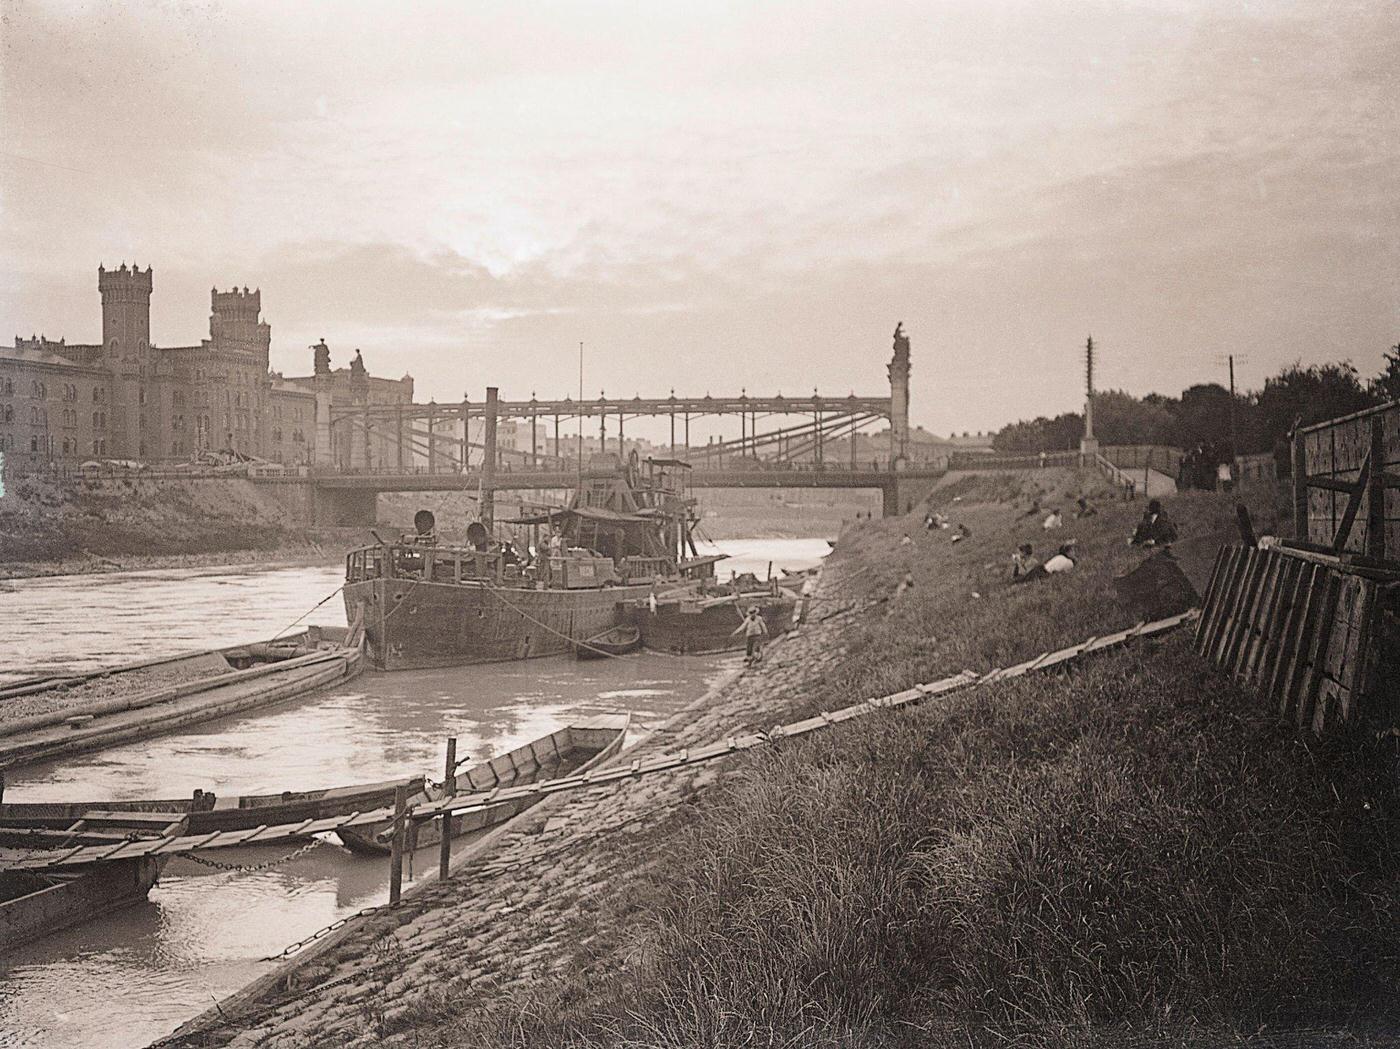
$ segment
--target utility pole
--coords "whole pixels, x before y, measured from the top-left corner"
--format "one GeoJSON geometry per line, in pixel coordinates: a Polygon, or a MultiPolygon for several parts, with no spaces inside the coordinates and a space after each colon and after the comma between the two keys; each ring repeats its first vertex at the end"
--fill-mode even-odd
{"type": "Polygon", "coordinates": [[[1094,344],[1091,334],[1087,340],[1085,353],[1086,369],[1086,395],[1084,415],[1085,425],[1080,447],[1081,462],[1087,461],[1091,462],[1098,453],[1098,442],[1094,434],[1093,425],[1094,381],[1094,344]]]}
{"type": "MultiPolygon", "coordinates": [[[[1236,358],[1234,354],[1227,354],[1225,361],[1228,367],[1229,385],[1229,400],[1228,417],[1231,479],[1237,488],[1241,486],[1241,477],[1236,476],[1238,469],[1239,451],[1237,425],[1237,415],[1235,370],[1236,358]]],[[[1240,357],[1240,363],[1246,362],[1248,358],[1240,357]]],[[[1221,363],[1218,356],[1216,362],[1221,363]]]]}

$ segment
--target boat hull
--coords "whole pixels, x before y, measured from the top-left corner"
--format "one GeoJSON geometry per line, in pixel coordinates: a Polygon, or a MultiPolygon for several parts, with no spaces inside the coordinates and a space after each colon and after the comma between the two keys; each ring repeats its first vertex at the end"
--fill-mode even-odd
{"type": "Polygon", "coordinates": [[[749,606],[756,604],[767,627],[769,641],[791,628],[796,603],[788,597],[775,598],[765,595],[754,599],[740,597],[739,601],[703,607],[685,603],[662,603],[653,613],[645,603],[630,610],[630,621],[640,630],[643,646],[651,650],[683,654],[703,654],[743,650],[746,646],[744,636],[733,634],[749,606]]]}
{"type": "Polygon", "coordinates": [[[163,870],[168,858],[147,856],[101,864],[70,875],[46,877],[25,872],[0,872],[0,952],[33,941],[56,931],[143,901],[163,870]]]}
{"type": "Polygon", "coordinates": [[[411,794],[422,790],[425,782],[421,776],[408,779],[306,792],[287,792],[282,794],[237,796],[216,799],[210,808],[211,794],[199,798],[165,799],[105,800],[89,802],[30,802],[0,803],[0,824],[8,827],[62,829],[91,814],[121,812],[181,814],[188,817],[186,834],[196,834],[245,829],[337,816],[391,806],[398,786],[406,786],[411,794]]]}
{"type": "MultiPolygon", "coordinates": [[[[530,783],[540,779],[583,774],[614,756],[622,748],[631,717],[627,715],[604,715],[565,727],[520,748],[472,767],[456,775],[459,794],[530,783]]],[[[487,809],[451,816],[451,836],[455,838],[502,824],[540,801],[539,796],[513,799],[487,809]]],[[[391,851],[387,838],[393,822],[388,820],[337,830],[336,834],[350,851],[365,855],[387,855],[391,851]]],[[[441,819],[407,823],[405,849],[410,852],[441,842],[441,819]]],[[[409,800],[411,806],[438,800],[423,793],[409,800]]]]}
{"type": "Polygon", "coordinates": [[[517,660],[572,653],[577,642],[608,630],[618,622],[619,604],[648,595],[651,584],[567,590],[518,588],[431,582],[406,578],[379,578],[346,584],[344,591],[347,618],[364,617],[368,656],[375,667],[386,670],[415,669],[517,660]]]}

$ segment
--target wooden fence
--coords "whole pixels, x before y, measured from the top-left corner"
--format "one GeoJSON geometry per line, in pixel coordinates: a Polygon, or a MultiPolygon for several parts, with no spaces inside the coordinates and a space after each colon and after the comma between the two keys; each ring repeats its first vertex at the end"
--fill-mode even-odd
{"type": "Polygon", "coordinates": [[[1359,555],[1377,563],[1400,567],[1400,400],[1369,410],[1302,429],[1293,436],[1294,537],[1311,547],[1340,555],[1359,555]]]}
{"type": "Polygon", "coordinates": [[[1378,608],[1386,587],[1400,582],[1400,574],[1354,567],[1331,556],[1284,548],[1258,549],[1241,544],[1223,547],[1217,556],[1196,633],[1196,649],[1243,685],[1256,688],[1275,699],[1281,717],[1320,735],[1359,716],[1376,685],[1374,640],[1378,635],[1378,608]]]}

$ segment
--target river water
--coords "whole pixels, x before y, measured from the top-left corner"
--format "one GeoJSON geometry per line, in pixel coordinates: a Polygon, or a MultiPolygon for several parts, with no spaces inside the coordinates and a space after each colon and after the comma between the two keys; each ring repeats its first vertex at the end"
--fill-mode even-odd
{"type": "MultiPolygon", "coordinates": [[[[420,772],[440,777],[446,736],[458,737],[458,754],[484,758],[548,733],[578,716],[617,710],[631,711],[639,734],[704,693],[737,659],[646,654],[580,664],[565,657],[441,670],[367,674],[301,701],[210,723],[185,732],[10,772],[5,797],[16,801],[189,795],[197,787],[225,795],[307,789],[380,780],[420,772]]],[[[290,863],[258,873],[220,871],[176,857],[146,902],[0,956],[0,1047],[95,1049],[145,1045],[273,967],[265,958],[343,916],[386,899],[387,863],[325,844],[290,863]]],[[[344,625],[339,565],[289,568],[197,568],[21,580],[0,589],[0,681],[60,669],[75,670],[269,637],[325,599],[306,621],[344,625]]],[[[828,551],[825,540],[730,540],[719,545],[732,556],[723,566],[740,572],[811,566],[828,551]]],[[[222,862],[256,863],[288,853],[285,844],[215,853],[222,862]]],[[[429,849],[413,865],[418,878],[436,876],[435,850],[429,849]]]]}

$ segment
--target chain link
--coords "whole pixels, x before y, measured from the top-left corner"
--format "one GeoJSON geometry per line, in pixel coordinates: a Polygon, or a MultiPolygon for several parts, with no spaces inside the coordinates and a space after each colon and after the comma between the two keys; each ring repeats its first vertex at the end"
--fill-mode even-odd
{"type": "Polygon", "coordinates": [[[340,928],[352,921],[384,909],[384,905],[376,905],[361,909],[357,912],[346,915],[327,926],[289,945],[277,954],[259,959],[263,961],[277,961],[286,958],[299,951],[306,946],[340,928]]]}
{"type": "Polygon", "coordinates": [[[200,856],[193,852],[179,854],[182,858],[217,870],[250,873],[274,869],[309,853],[325,843],[323,839],[313,838],[310,842],[294,851],[276,859],[256,864],[246,864],[228,863],[200,856]]]}

